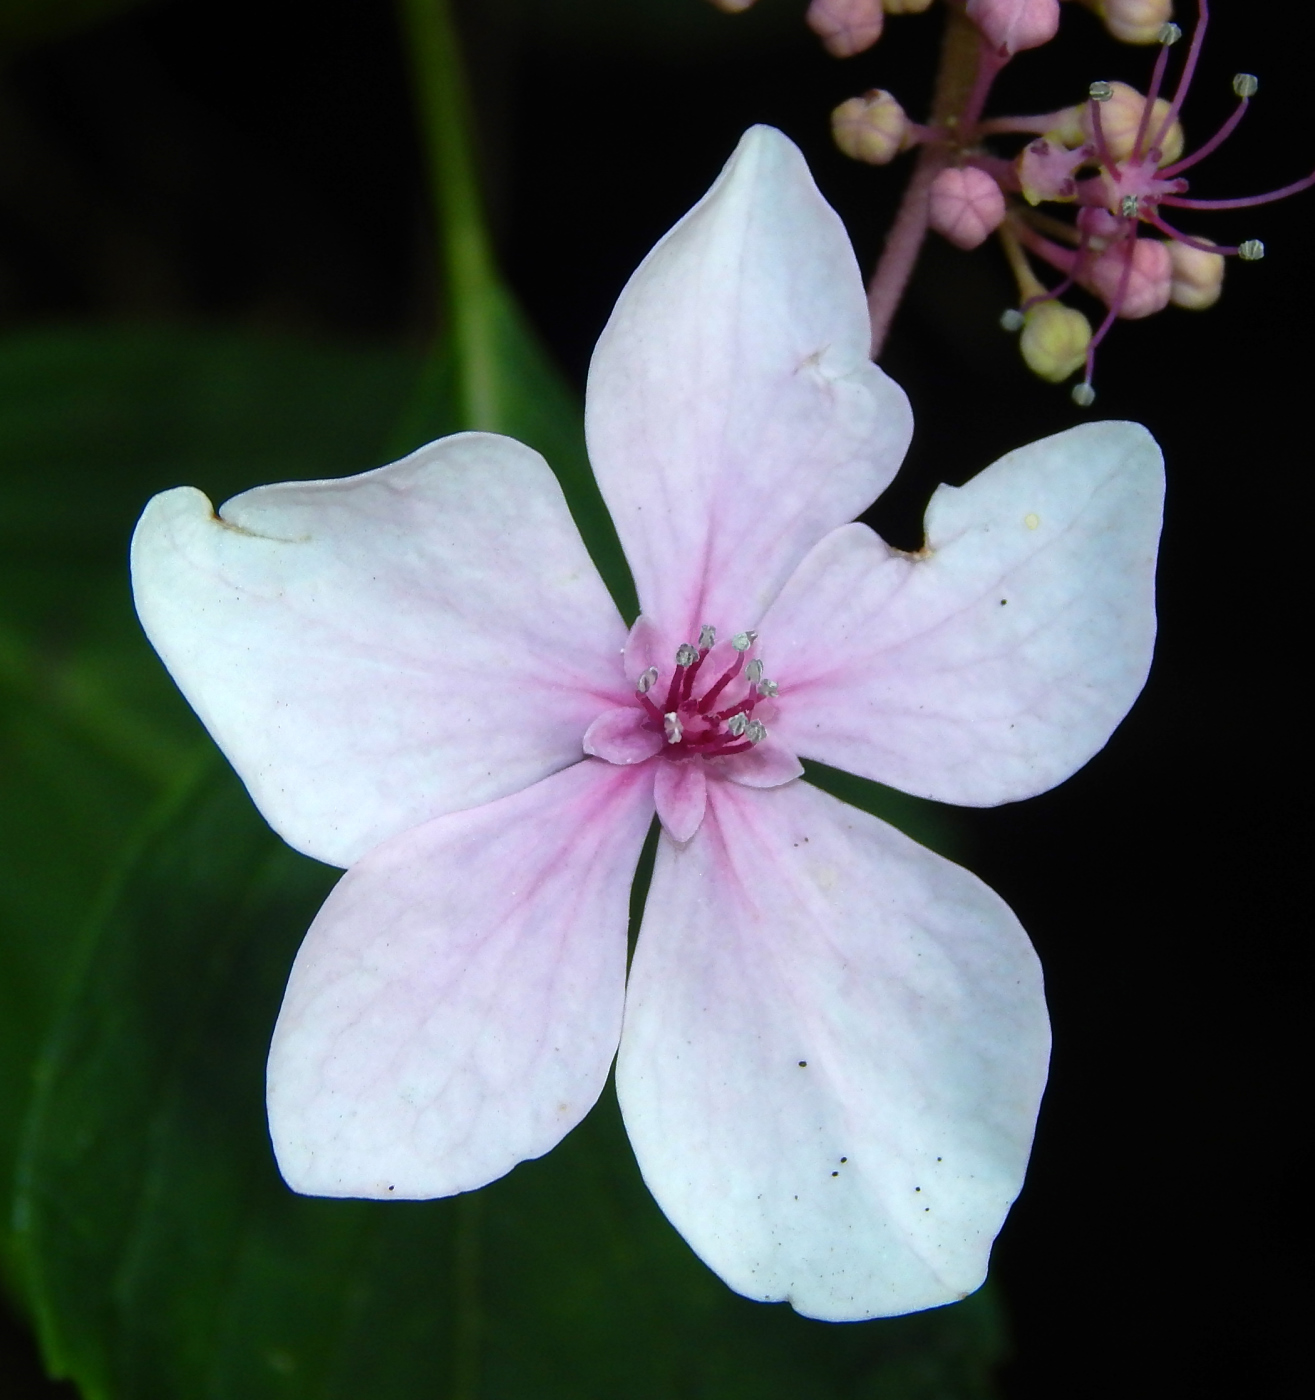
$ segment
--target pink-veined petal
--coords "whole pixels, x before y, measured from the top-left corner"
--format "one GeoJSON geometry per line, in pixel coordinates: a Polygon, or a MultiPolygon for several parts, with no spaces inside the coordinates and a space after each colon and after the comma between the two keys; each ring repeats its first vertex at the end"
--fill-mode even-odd
{"type": "Polygon", "coordinates": [[[606,710],[591,723],[583,738],[584,752],[598,757],[612,764],[631,765],[643,762],[661,752],[666,742],[663,733],[643,727],[647,715],[635,705],[606,710]]]}
{"type": "Polygon", "coordinates": [[[786,1300],[807,1316],[841,1321],[896,1314],[951,1302],[980,1286],[993,1239],[1021,1186],[1048,1061],[1049,1036],[1039,963],[1013,913],[984,883],[878,820],[801,782],[761,792],[713,782],[702,831],[684,847],[662,838],[630,978],[616,1081],[623,1114],[644,1178],[666,1214],[703,1260],[739,1292],[760,1300],[786,1300]]]}
{"type": "Polygon", "coordinates": [[[656,766],[653,791],[657,815],[663,828],[675,842],[688,842],[699,829],[705,814],[708,783],[702,759],[696,759],[677,762],[662,762],[656,766]]]}
{"type": "Polygon", "coordinates": [[[328,863],[348,865],[378,842],[444,812],[471,807],[514,792],[579,759],[583,732],[601,709],[630,699],[617,665],[626,630],[578,535],[557,482],[541,456],[511,439],[464,433],[429,445],[399,463],[351,478],[261,487],[229,500],[217,515],[201,492],[183,487],[155,497],[133,535],[133,591],[142,625],[184,693],[243,778],[263,814],[290,844],[328,863]]]}
{"type": "Polygon", "coordinates": [[[653,810],[648,775],[589,759],[512,796],[467,812],[445,815],[377,846],[343,877],[316,918],[295,961],[272,1042],[268,1070],[269,1122],[280,1169],[292,1188],[310,1195],[420,1199],[476,1188],[552,1148],[590,1109],[605,1082],[621,1026],[630,885],[653,810]]]}
{"type": "Polygon", "coordinates": [[[744,753],[708,760],[724,779],[749,787],[759,788],[779,786],[803,775],[804,769],[794,753],[770,736],[744,753]]]}
{"type": "Polygon", "coordinates": [[[1132,423],[1106,422],[1084,425],[1012,452],[960,488],[939,486],[926,513],[926,549],[913,556],[891,549],[860,524],[836,530],[805,560],[763,622],[761,648],[782,691],[773,734],[798,753],[924,797],[960,804],[991,805],[1035,795],[1066,779],[1102,748],[1143,687],[1155,643],[1154,575],[1164,484],[1160,452],[1146,430],[1132,423]]]}
{"type": "Polygon", "coordinates": [[[845,228],[820,195],[797,148],[777,130],[759,126],[748,131],[710,192],[651,252],[624,289],[592,359],[586,403],[586,428],[594,468],[633,570],[643,611],[661,631],[664,653],[709,623],[729,633],[752,627],[800,560],[824,534],[863,511],[892,479],[909,440],[912,420],[905,395],[868,359],[870,330],[863,284],[845,228]]]}

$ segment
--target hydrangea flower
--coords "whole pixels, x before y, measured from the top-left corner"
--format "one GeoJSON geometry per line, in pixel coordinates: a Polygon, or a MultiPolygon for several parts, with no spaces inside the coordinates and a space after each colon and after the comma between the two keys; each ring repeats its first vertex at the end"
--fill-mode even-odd
{"type": "Polygon", "coordinates": [[[627,633],[542,458],[507,437],[463,432],[363,476],[252,489],[215,512],[200,491],[179,487],[151,501],[133,538],[134,595],[146,632],[274,828],[298,850],[348,869],[314,922],[294,964],[268,1061],[269,1123],[280,1169],[294,1190],[328,1197],[427,1198],[475,1189],[551,1148],[590,1110],[613,1064],[624,1119],[645,1181],[676,1228],[731,1288],[828,1320],[890,1315],[951,1301],[981,1284],[992,1240],[1021,1185],[1047,1069],[1049,1037],[1039,964],[1012,911],[976,877],[802,778],[801,755],[946,803],[997,804],[1058,784],[1101,748],[1140,690],[1152,655],[1153,573],[1163,485],[1159,451],[1140,426],[1091,423],[1008,455],[961,488],[940,487],[930,501],[923,549],[903,554],[853,519],[892,479],[912,433],[906,396],[870,360],[863,284],[844,230],[787,138],[761,126],[748,133],[711,191],[650,253],[621,295],[589,371],[586,428],[593,464],[634,573],[643,615],[627,633]],[[663,828],[628,981],[627,899],[654,811],[663,828]]]}

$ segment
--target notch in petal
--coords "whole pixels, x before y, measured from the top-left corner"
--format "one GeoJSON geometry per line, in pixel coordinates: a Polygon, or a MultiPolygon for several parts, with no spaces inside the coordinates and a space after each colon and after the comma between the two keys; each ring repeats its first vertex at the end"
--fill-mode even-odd
{"type": "Polygon", "coordinates": [[[580,737],[601,708],[631,700],[614,661],[625,640],[625,627],[582,544],[555,478],[539,454],[508,438],[464,433],[429,445],[396,464],[347,479],[265,486],[231,499],[217,515],[201,492],[182,487],[154,498],[133,535],[132,574],[137,612],[153,645],[275,829],[293,846],[331,864],[348,865],[378,842],[438,815],[504,796],[580,759],[580,737]]]}
{"type": "Polygon", "coordinates": [[[795,752],[923,797],[964,805],[991,805],[1035,795],[1065,780],[1100,750],[1139,694],[1149,670],[1155,636],[1154,577],[1165,481],[1159,448],[1143,427],[1106,421],[1078,427],[1012,452],[960,488],[939,486],[926,513],[926,548],[915,556],[891,549],[861,524],[838,529],[805,560],[762,625],[771,667],[789,682],[789,700],[773,732],[795,752]]]}
{"type": "Polygon", "coordinates": [[[819,193],[797,148],[777,130],[756,126],[746,134],[709,194],[654,248],[624,289],[593,356],[585,405],[590,457],[636,579],[642,611],[659,627],[665,651],[696,633],[705,620],[733,630],[752,627],[806,552],[828,531],[860,514],[894,477],[912,431],[905,394],[869,360],[870,328],[862,279],[843,224],[819,193]]]}

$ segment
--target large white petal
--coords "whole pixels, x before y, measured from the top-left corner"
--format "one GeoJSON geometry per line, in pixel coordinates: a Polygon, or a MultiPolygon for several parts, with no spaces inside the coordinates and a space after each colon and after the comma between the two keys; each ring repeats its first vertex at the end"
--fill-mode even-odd
{"type": "Polygon", "coordinates": [[[601,709],[632,700],[619,668],[626,630],[579,538],[556,481],[541,456],[509,438],[464,433],[429,445],[399,463],[351,478],[260,487],[232,499],[216,515],[201,492],[182,487],[154,498],[133,535],[132,566],[136,605],[145,630],[181,688],[240,774],[267,819],[292,845],[322,860],[346,866],[381,840],[444,812],[470,807],[516,791],[580,758],[582,735],[601,709]]]}
{"type": "Polygon", "coordinates": [[[343,877],[316,918],[295,961],[271,1047],[267,1078],[270,1129],[281,1171],[291,1186],[310,1195],[425,1199],[472,1189],[551,1149],[587,1112],[603,1087],[620,1033],[630,886],[653,811],[651,773],[588,759],[521,792],[472,811],[446,815],[380,845],[343,877]]]}
{"type": "Polygon", "coordinates": [[[592,359],[586,404],[586,426],[593,465],[635,575],[641,605],[668,645],[695,637],[705,621],[729,633],[752,627],[803,556],[824,534],[863,511],[893,478],[911,434],[911,416],[904,393],[868,360],[870,329],[862,279],[842,223],[820,195],[796,146],[771,127],[749,130],[708,195],[650,252],[623,291],[592,359]]]}
{"type": "Polygon", "coordinates": [[[1160,451],[1146,430],[1132,423],[1106,422],[1081,426],[1010,453],[960,488],[939,486],[926,513],[926,549],[914,556],[891,549],[862,525],[840,528],[811,551],[763,622],[759,650],[781,691],[772,734],[796,752],[922,796],[959,804],[990,805],[1031,796],[1064,780],[1102,748],[1145,684],[1155,638],[1154,577],[1164,484],[1160,451]]]}
{"type": "Polygon", "coordinates": [[[662,1208],[698,1254],[736,1290],[759,1300],[788,1300],[805,1315],[836,1321],[890,1315],[950,1302],[977,1288],[985,1276],[990,1245],[1022,1183],[1047,1066],[1049,1039],[1039,962],[1011,910],[978,879],[864,813],[800,782],[764,791],[710,782],[706,821],[687,846],[662,838],[630,979],[617,1080],[624,1117],[643,1175],[662,1208]]]}

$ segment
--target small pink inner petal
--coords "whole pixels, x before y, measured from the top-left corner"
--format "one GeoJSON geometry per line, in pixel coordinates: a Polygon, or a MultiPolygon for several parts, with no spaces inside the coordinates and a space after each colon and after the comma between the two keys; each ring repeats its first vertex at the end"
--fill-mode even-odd
{"type": "Polygon", "coordinates": [[[583,742],[584,752],[613,764],[626,765],[641,763],[659,753],[665,745],[664,735],[652,728],[645,728],[646,715],[642,709],[630,706],[606,710],[597,717],[586,731],[583,742]]]}
{"type": "Polygon", "coordinates": [[[657,767],[654,791],[654,798],[658,816],[664,829],[673,840],[683,843],[691,839],[702,823],[706,807],[707,787],[704,762],[698,759],[689,759],[684,761],[663,763],[657,767]]]}
{"type": "Polygon", "coordinates": [[[768,738],[747,752],[709,761],[712,774],[747,787],[766,788],[779,786],[803,775],[803,767],[794,753],[784,745],[768,738]]]}

